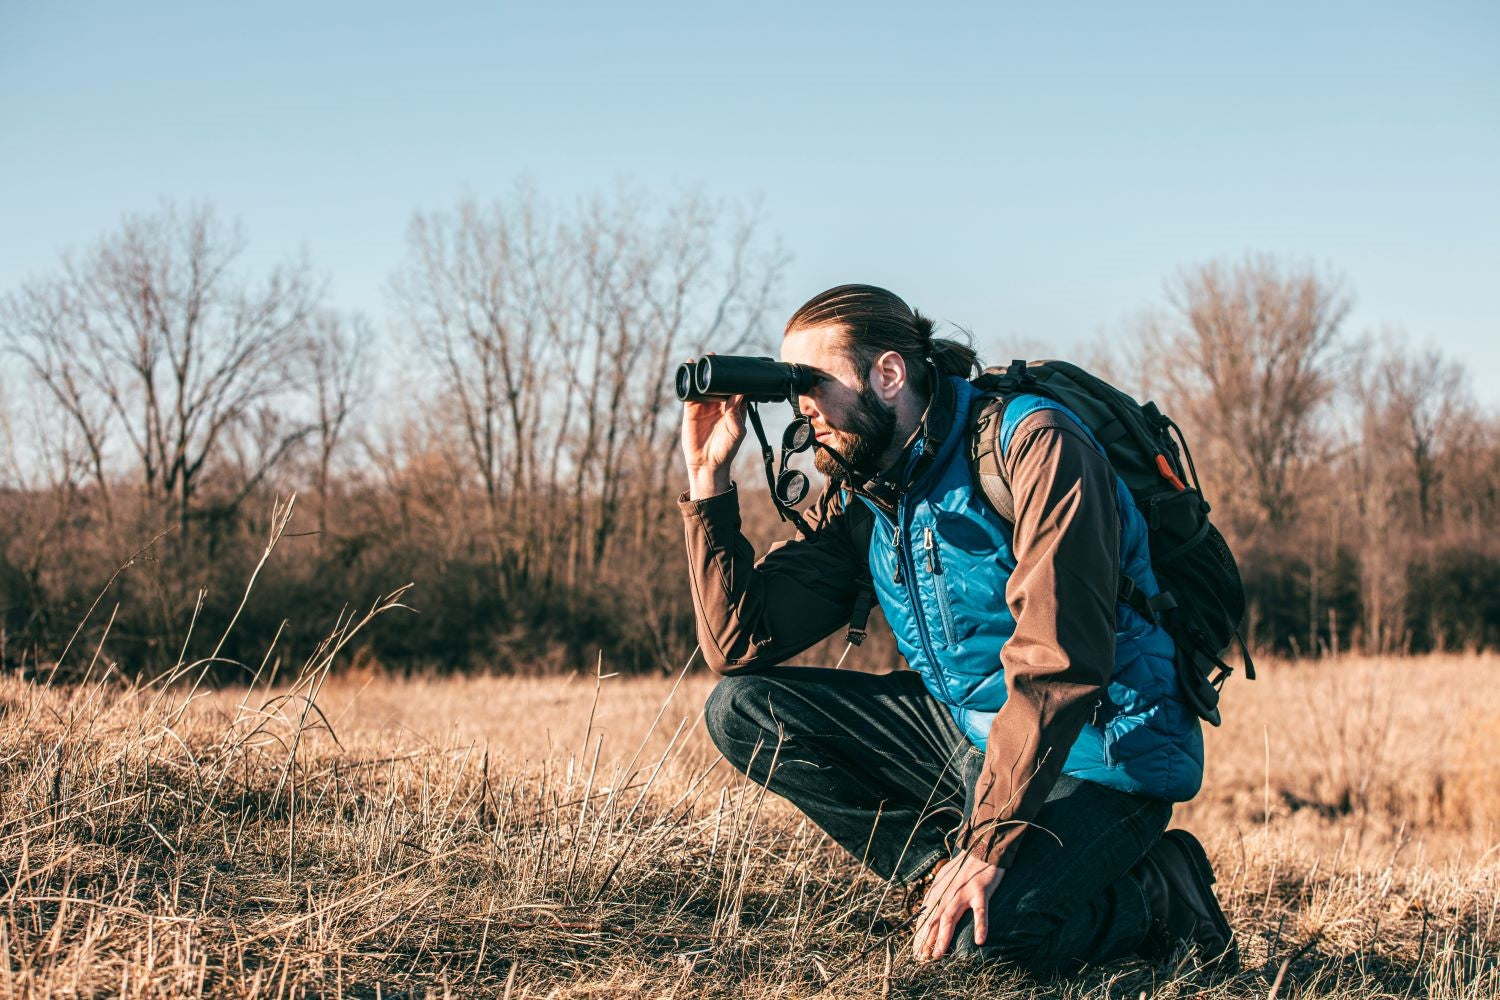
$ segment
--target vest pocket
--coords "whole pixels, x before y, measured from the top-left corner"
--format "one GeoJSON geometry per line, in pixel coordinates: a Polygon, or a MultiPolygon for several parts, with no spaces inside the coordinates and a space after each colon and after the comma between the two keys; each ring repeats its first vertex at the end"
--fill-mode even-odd
{"type": "Polygon", "coordinates": [[[957,645],[956,631],[946,583],[943,577],[940,575],[935,578],[935,588],[937,596],[944,640],[948,646],[957,645]]]}
{"type": "Polygon", "coordinates": [[[937,601],[945,645],[952,646],[957,644],[956,630],[944,571],[932,528],[928,527],[924,529],[924,543],[927,559],[927,567],[932,577],[937,601]]]}

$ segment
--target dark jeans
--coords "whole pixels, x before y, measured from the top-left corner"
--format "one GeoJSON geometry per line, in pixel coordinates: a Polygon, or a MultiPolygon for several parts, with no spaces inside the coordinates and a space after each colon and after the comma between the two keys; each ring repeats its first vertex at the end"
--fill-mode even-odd
{"type": "MultiPolygon", "coordinates": [[[[779,668],[772,672],[723,678],[708,698],[704,718],[714,742],[735,767],[790,801],[879,876],[909,884],[957,850],[951,836],[967,813],[984,755],[961,734],[947,708],[930,695],[915,671],[876,675],[812,668],[779,668]]],[[[1127,872],[1160,837],[1170,817],[1171,805],[1068,777],[1059,778],[990,902],[988,939],[981,954],[1017,962],[1039,973],[1070,971],[1130,955],[1145,936],[1150,917],[1142,888],[1127,872]]],[[[973,952],[972,928],[966,919],[957,932],[954,953],[973,952]]]]}

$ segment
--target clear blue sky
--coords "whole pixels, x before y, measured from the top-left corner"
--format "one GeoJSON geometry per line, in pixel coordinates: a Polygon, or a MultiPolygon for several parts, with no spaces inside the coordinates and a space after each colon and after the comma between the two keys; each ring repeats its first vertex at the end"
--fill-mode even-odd
{"type": "Polygon", "coordinates": [[[385,316],[385,279],[401,258],[410,213],[503,194],[523,175],[554,199],[607,191],[622,177],[661,191],[688,184],[730,199],[762,195],[770,226],[793,254],[777,319],[818,289],[852,279],[888,285],[925,311],[972,327],[986,355],[1008,357],[1007,337],[1049,342],[1062,354],[1161,300],[1163,280],[1184,264],[1254,249],[1312,261],[1343,273],[1356,296],[1355,333],[1396,326],[1466,362],[1480,398],[1500,403],[1500,11],[1497,3],[793,4],[403,4],[37,3],[0,0],[0,290],[54,266],[60,249],[85,243],[162,199],[207,200],[247,225],[255,254],[269,261],[303,249],[330,277],[336,302],[385,316]]]}

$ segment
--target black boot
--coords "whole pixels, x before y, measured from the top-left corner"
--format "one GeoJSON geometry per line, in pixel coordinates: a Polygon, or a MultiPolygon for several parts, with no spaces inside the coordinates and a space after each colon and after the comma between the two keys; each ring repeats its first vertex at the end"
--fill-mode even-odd
{"type": "Polygon", "coordinates": [[[1238,949],[1230,926],[1213,892],[1215,876],[1201,844],[1186,830],[1168,830],[1129,873],[1141,886],[1147,898],[1151,914],[1151,927],[1136,953],[1154,962],[1168,961],[1183,947],[1195,949],[1200,961],[1216,973],[1234,973],[1239,967],[1238,949]]]}

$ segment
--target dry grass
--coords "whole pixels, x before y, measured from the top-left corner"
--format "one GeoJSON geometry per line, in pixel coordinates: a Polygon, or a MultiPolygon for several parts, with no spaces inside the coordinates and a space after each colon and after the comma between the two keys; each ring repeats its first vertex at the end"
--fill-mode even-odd
{"type": "MultiPolygon", "coordinates": [[[[1005,969],[912,964],[897,898],[781,801],[733,775],[709,745],[699,715],[712,678],[628,679],[585,672],[557,679],[400,679],[330,670],[336,654],[367,620],[348,618],[288,683],[209,692],[192,683],[198,663],[157,685],[122,685],[96,649],[80,683],[64,686],[0,677],[0,991],[5,995],[717,996],[726,997],[1022,996],[1109,997],[1195,995],[1201,987],[1180,970],[1125,965],[1054,983],[1033,983],[1005,969]]],[[[1199,995],[1492,997],[1499,994],[1500,754],[1490,693],[1500,686],[1500,657],[1267,665],[1261,683],[1235,687],[1225,729],[1211,733],[1207,791],[1178,816],[1207,842],[1248,963],[1246,972],[1199,995]]],[[[267,554],[287,521],[282,510],[267,554]]]]}
{"type": "MultiPolygon", "coordinates": [[[[580,675],[554,679],[393,679],[370,675],[328,676],[326,658],[314,658],[293,686],[207,693],[101,684],[49,688],[16,679],[1,680],[0,982],[6,995],[268,995],[751,996],[1188,995],[1198,987],[1172,970],[1124,966],[1039,985],[1005,971],[912,965],[897,926],[900,902],[780,801],[729,773],[704,736],[698,714],[711,680],[695,672],[682,682],[580,675]]],[[[1210,734],[1211,773],[1204,795],[1177,815],[1207,842],[1246,954],[1247,972],[1205,995],[1490,997],[1500,993],[1496,826],[1500,819],[1500,757],[1489,693],[1500,686],[1500,658],[1440,658],[1268,666],[1260,683],[1235,687],[1227,726],[1210,734]]]]}

